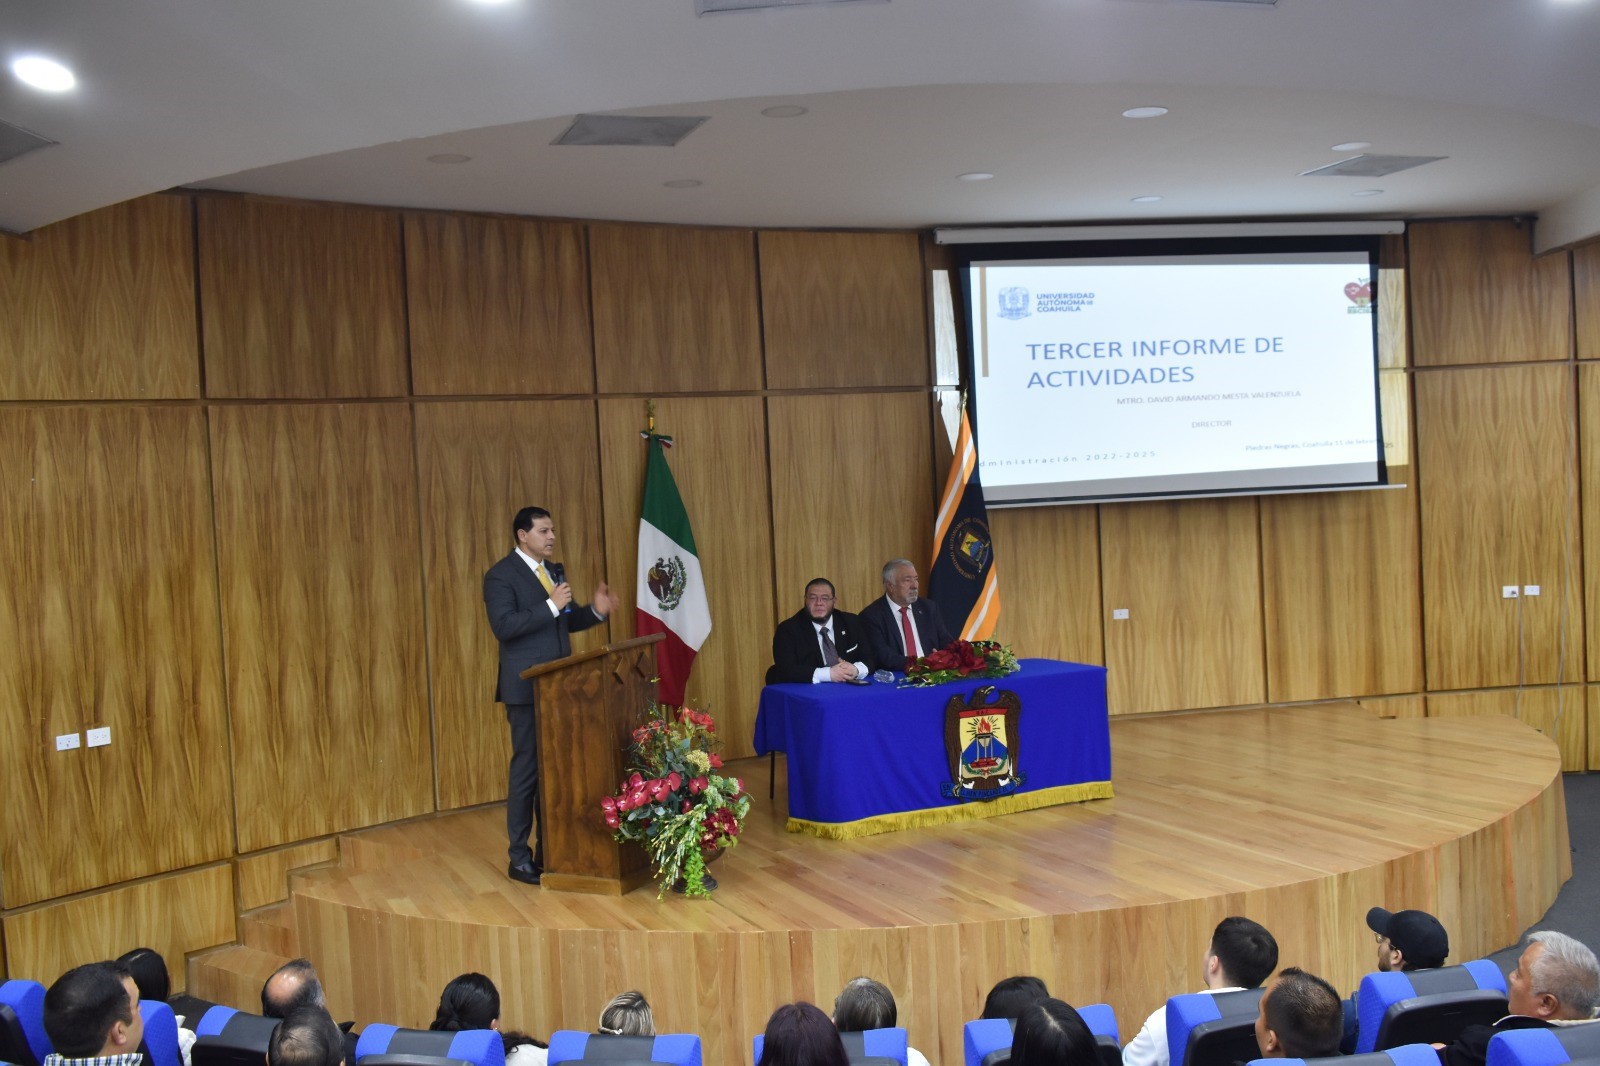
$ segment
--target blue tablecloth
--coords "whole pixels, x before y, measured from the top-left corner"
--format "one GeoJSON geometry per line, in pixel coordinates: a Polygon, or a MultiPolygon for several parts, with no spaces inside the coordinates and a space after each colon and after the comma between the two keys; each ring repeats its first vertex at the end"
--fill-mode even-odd
{"type": "Polygon", "coordinates": [[[753,742],[758,754],[781,750],[787,757],[790,828],[839,839],[923,825],[981,817],[1112,795],[1105,667],[1027,658],[1018,672],[1003,678],[953,682],[929,688],[905,688],[879,683],[870,686],[781,684],[763,688],[753,742]],[[1015,794],[988,802],[963,802],[945,798],[940,789],[952,779],[945,743],[945,708],[952,695],[967,697],[984,685],[1013,692],[1022,700],[1016,739],[1016,764],[1027,780],[1015,794]]]}

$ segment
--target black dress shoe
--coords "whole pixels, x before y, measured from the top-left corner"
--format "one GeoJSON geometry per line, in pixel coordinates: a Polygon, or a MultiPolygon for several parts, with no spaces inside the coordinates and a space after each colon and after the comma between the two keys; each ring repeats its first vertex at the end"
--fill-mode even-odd
{"type": "Polygon", "coordinates": [[[513,880],[524,884],[539,885],[542,871],[530,864],[508,866],[508,877],[513,880]]]}

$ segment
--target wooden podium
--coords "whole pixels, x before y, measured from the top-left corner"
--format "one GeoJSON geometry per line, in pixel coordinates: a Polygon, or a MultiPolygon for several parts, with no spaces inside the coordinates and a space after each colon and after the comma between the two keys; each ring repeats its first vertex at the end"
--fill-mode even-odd
{"type": "Polygon", "coordinates": [[[615,841],[601,819],[598,801],[616,790],[623,777],[624,756],[647,705],[655,699],[657,671],[654,645],[665,638],[653,633],[532,667],[519,675],[534,683],[539,724],[540,788],[544,832],[542,888],[595,894],[622,895],[650,881],[649,858],[640,846],[615,841]]]}

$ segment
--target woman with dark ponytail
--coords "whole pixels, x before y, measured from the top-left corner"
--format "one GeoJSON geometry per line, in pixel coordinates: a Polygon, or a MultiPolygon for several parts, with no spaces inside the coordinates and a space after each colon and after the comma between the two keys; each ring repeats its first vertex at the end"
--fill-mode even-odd
{"type": "Polygon", "coordinates": [[[445,986],[434,1020],[429,1028],[436,1031],[458,1031],[480,1029],[499,1029],[500,997],[497,988],[489,978],[479,973],[467,973],[454,978],[445,986]]]}

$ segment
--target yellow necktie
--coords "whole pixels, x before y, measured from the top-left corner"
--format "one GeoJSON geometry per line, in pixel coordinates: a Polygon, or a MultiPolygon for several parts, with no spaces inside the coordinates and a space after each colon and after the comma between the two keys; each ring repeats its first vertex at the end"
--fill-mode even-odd
{"type": "Polygon", "coordinates": [[[537,564],[534,568],[537,577],[547,594],[553,593],[554,586],[543,564],[537,564]]]}

